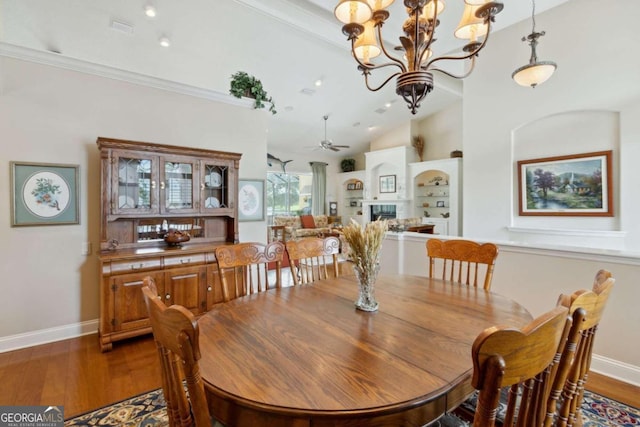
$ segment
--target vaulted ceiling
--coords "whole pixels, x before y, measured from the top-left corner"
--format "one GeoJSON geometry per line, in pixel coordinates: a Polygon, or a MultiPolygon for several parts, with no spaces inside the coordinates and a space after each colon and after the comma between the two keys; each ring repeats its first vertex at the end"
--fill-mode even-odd
{"type": "MultiPolygon", "coordinates": [[[[378,92],[368,91],[351,55],[340,24],[332,15],[337,0],[192,0],[185,2],[166,0],[0,0],[0,41],[39,50],[53,51],[65,56],[223,93],[228,93],[230,76],[240,69],[258,77],[274,100],[278,113],[269,119],[268,142],[270,149],[307,153],[324,138],[324,115],[328,115],[327,135],[336,144],[351,145],[350,149],[332,155],[339,157],[366,150],[371,139],[410,120],[425,117],[458,101],[462,95],[462,81],[436,75],[436,88],[423,103],[417,115],[413,116],[395,92],[394,81],[378,92]],[[143,13],[146,5],[153,5],[157,11],[156,17],[150,18],[143,13]],[[171,42],[170,47],[161,47],[158,40],[166,36],[171,42]],[[322,86],[315,86],[316,80],[322,80],[322,86]]],[[[451,36],[461,14],[463,0],[447,0],[434,47],[441,53],[459,50],[462,45],[451,36]]],[[[531,3],[523,0],[504,0],[505,9],[496,19],[496,30],[531,17],[531,3]]],[[[384,28],[386,39],[396,44],[405,15],[403,3],[399,0],[390,7],[391,18],[384,28]]],[[[536,0],[537,13],[568,0],[536,0]]],[[[524,62],[528,57],[527,48],[523,43],[521,55],[524,62]]],[[[482,67],[482,57],[477,66],[482,67]]]]}

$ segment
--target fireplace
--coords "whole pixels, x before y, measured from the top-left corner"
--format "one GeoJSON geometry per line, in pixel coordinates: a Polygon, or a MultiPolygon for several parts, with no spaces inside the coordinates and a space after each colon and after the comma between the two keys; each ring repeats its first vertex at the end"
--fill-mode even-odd
{"type": "Polygon", "coordinates": [[[370,218],[372,222],[379,219],[396,219],[396,204],[371,204],[370,207],[370,218]]]}

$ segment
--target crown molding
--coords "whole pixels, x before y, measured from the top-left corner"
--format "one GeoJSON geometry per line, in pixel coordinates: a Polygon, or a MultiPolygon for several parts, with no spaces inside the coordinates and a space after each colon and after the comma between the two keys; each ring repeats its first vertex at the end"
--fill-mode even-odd
{"type": "Polygon", "coordinates": [[[108,66],[63,56],[52,52],[42,51],[0,42],[0,56],[22,60],[93,75],[126,82],[137,85],[144,86],[222,103],[247,108],[253,108],[253,100],[246,98],[239,98],[220,92],[145,75],[108,66]]]}

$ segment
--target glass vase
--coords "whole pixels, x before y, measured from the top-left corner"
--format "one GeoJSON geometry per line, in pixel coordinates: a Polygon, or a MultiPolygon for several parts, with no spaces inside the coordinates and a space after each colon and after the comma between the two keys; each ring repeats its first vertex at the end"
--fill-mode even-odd
{"type": "Polygon", "coordinates": [[[357,265],[354,266],[354,270],[359,286],[359,292],[357,301],[355,303],[356,308],[360,310],[370,312],[378,310],[379,305],[375,298],[375,291],[374,289],[375,281],[377,277],[379,269],[379,263],[376,263],[368,268],[363,268],[357,265]]]}

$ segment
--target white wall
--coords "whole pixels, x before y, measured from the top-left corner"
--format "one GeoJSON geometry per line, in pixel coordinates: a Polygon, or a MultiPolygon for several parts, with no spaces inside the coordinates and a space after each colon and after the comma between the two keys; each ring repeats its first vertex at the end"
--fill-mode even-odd
{"type": "Polygon", "coordinates": [[[407,146],[411,147],[411,122],[407,120],[407,122],[371,141],[370,146],[370,151],[374,151],[401,146],[407,146]]]}
{"type": "Polygon", "coordinates": [[[482,54],[481,63],[465,82],[463,112],[464,189],[465,201],[463,217],[465,236],[493,240],[522,240],[535,239],[532,234],[512,232],[507,228],[513,224],[536,229],[535,241],[545,243],[640,250],[640,200],[637,196],[637,184],[640,180],[638,112],[640,108],[640,56],[631,53],[637,50],[633,29],[640,14],[640,1],[622,0],[607,3],[607,18],[602,20],[601,3],[594,0],[573,0],[537,16],[537,29],[547,31],[539,44],[538,57],[542,60],[555,60],[559,67],[551,79],[534,89],[519,87],[510,78],[510,72],[527,61],[530,50],[519,39],[530,32],[530,20],[494,34],[482,54]],[[528,156],[580,153],[610,149],[614,150],[615,217],[607,219],[546,217],[542,219],[525,221],[517,217],[515,161],[528,156]],[[587,239],[579,234],[575,230],[586,230],[587,239]],[[557,229],[573,231],[563,235],[557,229]]]}
{"type": "Polygon", "coordinates": [[[423,119],[419,121],[414,121],[412,128],[412,135],[419,135],[423,136],[425,141],[424,156],[424,161],[449,158],[451,151],[458,149],[462,149],[462,134],[463,130],[462,123],[462,101],[459,101],[439,112],[423,119]]]}
{"type": "MultiPolygon", "coordinates": [[[[84,332],[82,322],[87,322],[94,332],[99,314],[99,264],[96,250],[99,246],[100,208],[100,166],[98,150],[95,141],[98,136],[238,152],[243,154],[240,166],[240,177],[254,178],[266,176],[266,131],[269,112],[231,105],[55,67],[0,56],[0,80],[3,84],[0,100],[0,140],[2,144],[0,176],[4,177],[0,195],[4,208],[0,210],[0,274],[3,278],[5,297],[0,302],[0,352],[4,341],[20,334],[27,335],[51,328],[58,330],[58,338],[68,333],[84,332]],[[80,224],[62,226],[10,227],[10,208],[9,161],[26,161],[77,164],[80,168],[80,224]],[[86,241],[91,243],[94,251],[88,256],[81,256],[81,250],[86,241]]],[[[266,240],[266,222],[240,222],[240,240],[266,240]]]]}

